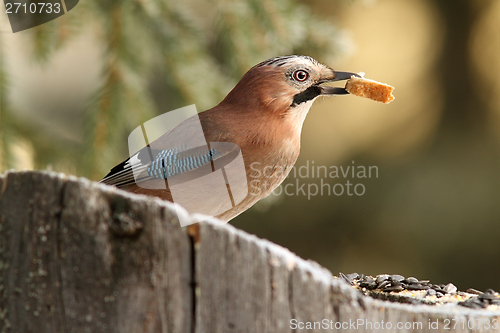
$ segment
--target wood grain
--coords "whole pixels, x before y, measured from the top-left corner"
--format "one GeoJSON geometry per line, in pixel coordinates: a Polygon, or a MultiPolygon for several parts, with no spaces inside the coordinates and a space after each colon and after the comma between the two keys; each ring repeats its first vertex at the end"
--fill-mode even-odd
{"type": "Polygon", "coordinates": [[[455,327],[449,330],[443,329],[446,320],[499,319],[500,313],[454,306],[445,307],[403,304],[377,300],[364,296],[314,262],[303,260],[281,247],[238,230],[215,219],[200,223],[194,238],[189,235],[186,227],[181,229],[172,204],[158,199],[132,194],[85,180],[49,172],[10,172],[0,177],[0,332],[184,332],[188,333],[241,332],[329,332],[334,329],[291,329],[291,319],[300,322],[327,322],[331,325],[344,325],[344,331],[387,332],[438,332],[486,332],[499,330],[455,327]],[[398,323],[409,325],[422,325],[422,329],[396,329],[398,323]],[[439,330],[429,329],[429,322],[439,321],[439,330]],[[393,329],[374,328],[383,321],[393,329]]]}

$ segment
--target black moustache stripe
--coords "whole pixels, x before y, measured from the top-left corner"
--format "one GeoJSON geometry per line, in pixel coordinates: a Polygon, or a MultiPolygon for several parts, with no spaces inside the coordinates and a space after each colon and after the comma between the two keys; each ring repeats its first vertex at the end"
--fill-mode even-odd
{"type": "Polygon", "coordinates": [[[298,105],[311,100],[315,98],[321,94],[321,88],[317,86],[311,86],[304,91],[300,93],[295,95],[292,102],[291,107],[294,107],[298,105]]]}

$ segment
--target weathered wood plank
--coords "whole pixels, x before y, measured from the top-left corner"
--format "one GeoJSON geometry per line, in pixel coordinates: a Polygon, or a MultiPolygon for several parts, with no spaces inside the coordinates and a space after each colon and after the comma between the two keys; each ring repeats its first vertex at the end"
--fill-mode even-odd
{"type": "Polygon", "coordinates": [[[3,180],[0,204],[1,218],[0,242],[2,246],[0,262],[3,267],[0,284],[4,289],[0,300],[5,326],[12,325],[13,331],[26,332],[34,332],[40,329],[56,332],[63,330],[61,288],[57,271],[57,223],[60,212],[60,195],[63,184],[62,178],[50,178],[38,173],[28,174],[21,174],[11,173],[3,180]],[[44,187],[44,192],[36,190],[44,187]]]}
{"type": "Polygon", "coordinates": [[[270,287],[269,280],[269,268],[267,264],[267,254],[265,248],[254,245],[258,240],[254,237],[241,237],[234,232],[220,232],[224,230],[229,230],[225,224],[202,224],[200,230],[200,241],[197,245],[196,258],[197,291],[196,314],[196,332],[223,332],[227,331],[246,332],[250,326],[254,332],[267,332],[266,321],[258,319],[266,317],[269,312],[270,287]]]}
{"type": "Polygon", "coordinates": [[[170,208],[151,200],[136,200],[126,195],[116,195],[113,189],[94,185],[87,181],[50,176],[38,173],[12,173],[2,180],[5,189],[1,198],[0,209],[3,230],[0,234],[2,253],[0,261],[8,264],[3,275],[6,296],[1,299],[0,306],[4,314],[3,329],[10,328],[14,331],[29,332],[190,332],[192,323],[191,264],[192,250],[187,233],[177,225],[170,208]]]}
{"type": "Polygon", "coordinates": [[[85,180],[47,172],[12,172],[0,177],[0,332],[200,332],[329,332],[339,328],[346,332],[499,332],[500,323],[493,329],[494,320],[500,321],[500,311],[473,310],[455,305],[439,306],[399,304],[374,299],[365,296],[315,263],[301,259],[283,248],[240,231],[231,226],[212,219],[199,224],[195,237],[189,237],[186,227],[181,229],[172,204],[148,197],[134,195],[85,180]],[[474,326],[469,330],[470,320],[474,320],[474,326]],[[477,319],[483,319],[483,324],[477,325],[477,319]]]}

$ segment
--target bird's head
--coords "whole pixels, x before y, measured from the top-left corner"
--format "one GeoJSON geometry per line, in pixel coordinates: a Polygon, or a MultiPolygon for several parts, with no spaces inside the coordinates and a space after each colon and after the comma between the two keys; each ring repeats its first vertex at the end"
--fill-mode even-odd
{"type": "Polygon", "coordinates": [[[344,88],[322,86],[323,83],[346,80],[354,76],[361,77],[357,73],[335,71],[308,56],[292,55],[273,58],[260,63],[250,69],[220,104],[232,110],[230,117],[240,117],[244,115],[253,119],[265,119],[264,123],[272,124],[275,120],[281,122],[279,127],[293,136],[300,134],[304,120],[315,99],[320,96],[348,94],[344,88]]]}
{"type": "Polygon", "coordinates": [[[308,110],[314,100],[319,96],[344,94],[348,93],[342,88],[321,86],[323,83],[348,79],[352,76],[360,76],[355,73],[335,71],[312,58],[307,56],[292,55],[273,58],[262,62],[251,68],[228,95],[223,102],[237,105],[244,110],[285,115],[293,112],[297,108],[308,110]]]}

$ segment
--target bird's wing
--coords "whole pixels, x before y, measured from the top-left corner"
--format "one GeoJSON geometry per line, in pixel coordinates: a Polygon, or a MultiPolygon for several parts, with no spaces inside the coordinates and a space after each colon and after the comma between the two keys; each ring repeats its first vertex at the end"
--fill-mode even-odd
{"type": "Polygon", "coordinates": [[[113,168],[100,182],[106,184],[120,187],[148,180],[159,179],[164,179],[195,170],[214,161],[219,160],[224,157],[239,149],[237,145],[218,145],[216,149],[205,146],[184,150],[180,147],[163,150],[154,149],[149,147],[145,147],[135,154],[123,162],[113,168]]]}

